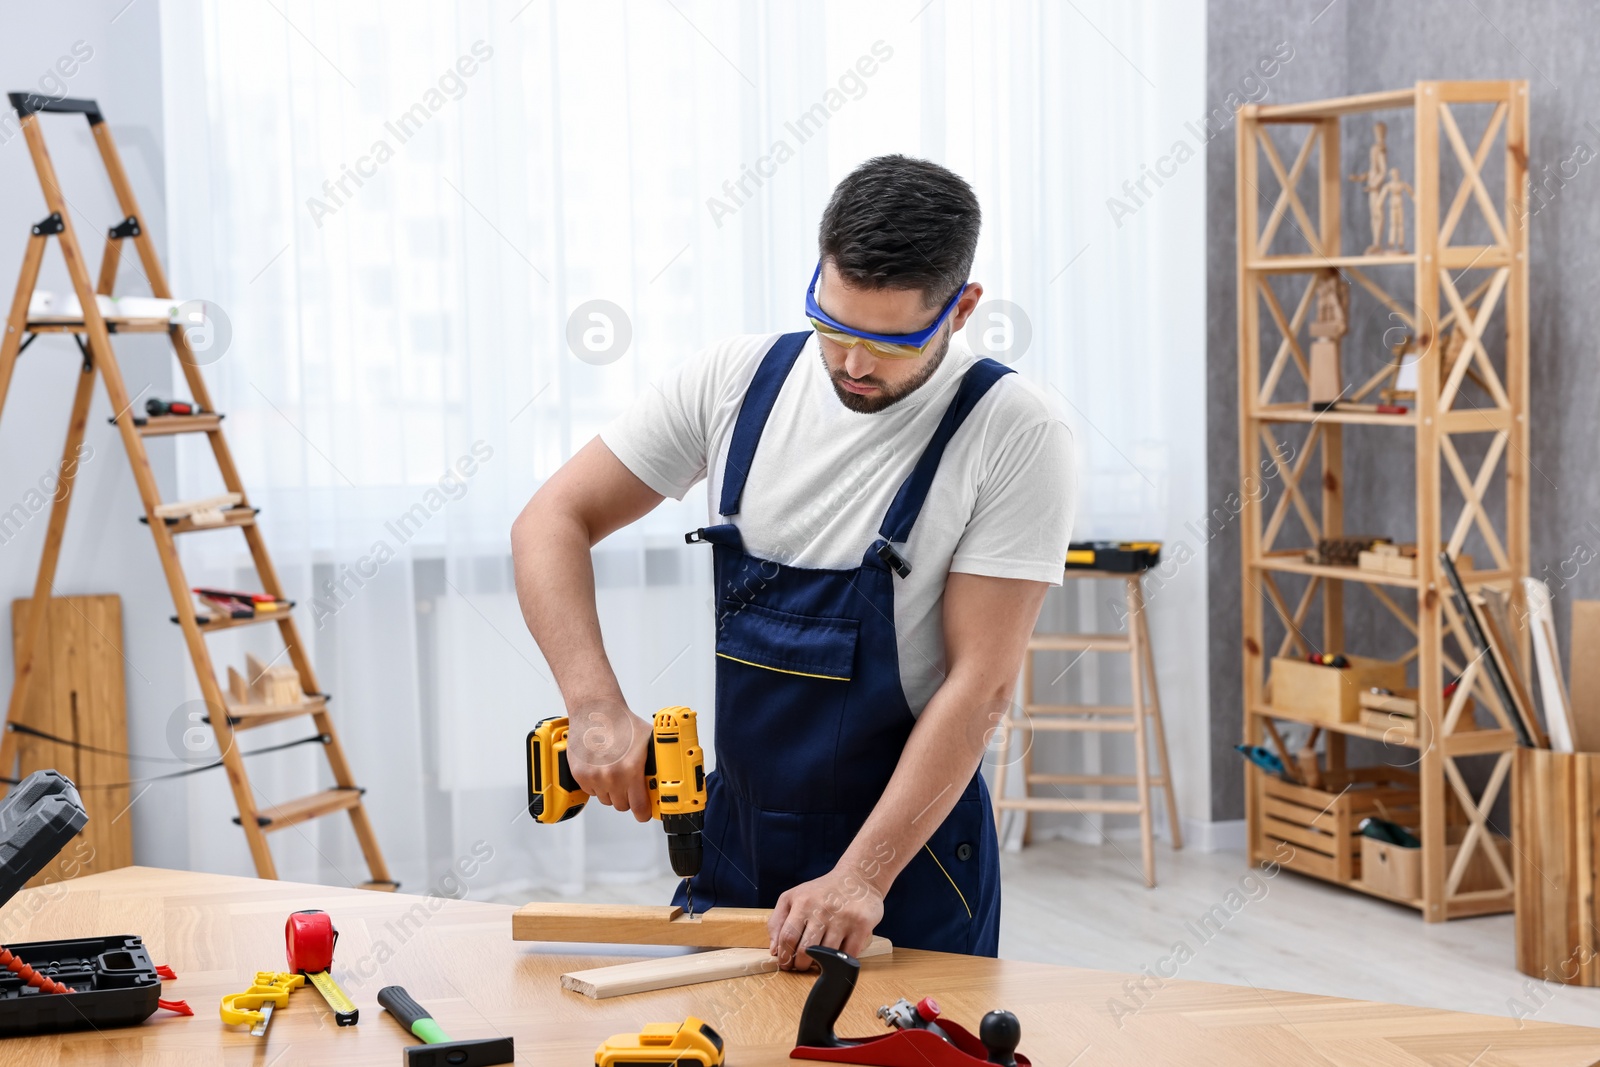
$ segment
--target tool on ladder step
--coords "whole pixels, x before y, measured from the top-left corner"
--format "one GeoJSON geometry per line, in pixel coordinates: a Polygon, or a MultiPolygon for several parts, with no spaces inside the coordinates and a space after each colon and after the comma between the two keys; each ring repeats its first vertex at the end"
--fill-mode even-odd
{"type": "Polygon", "coordinates": [[[200,587],[191,589],[211,617],[246,619],[262,614],[286,612],[294,606],[294,602],[270,594],[233,591],[200,587]]]}
{"type": "Polygon", "coordinates": [[[286,952],[289,969],[303,975],[323,997],[333,1012],[338,1026],[354,1026],[358,1020],[358,1009],[331,975],[334,947],[339,936],[327,912],[317,909],[309,909],[291,913],[285,923],[286,952]]]}
{"type": "MultiPolygon", "coordinates": [[[[206,707],[225,708],[229,702],[206,646],[205,633],[233,624],[274,621],[307,692],[319,691],[291,610],[292,602],[249,594],[237,603],[231,590],[218,599],[227,607],[221,616],[191,612],[183,602],[191,585],[174,546],[174,534],[203,527],[205,522],[157,515],[163,504],[145,443],[150,436],[205,431],[224,491],[245,500],[245,491],[194,349],[194,332],[176,311],[190,302],[174,298],[105,118],[95,100],[44,97],[33,91],[9,94],[44,203],[27,238],[5,329],[0,332],[0,408],[9,395],[19,352],[41,336],[70,337],[83,359],[67,414],[62,469],[34,585],[34,602],[44,603],[53,587],[78,467],[72,460],[83,446],[97,379],[104,384],[111,420],[123,443],[168,586],[177,592],[178,618],[206,707]],[[97,276],[92,274],[45,140],[41,112],[83,116],[117,204],[97,276]],[[162,396],[153,407],[128,389],[113,343],[126,330],[165,334],[178,361],[186,401],[162,396]],[[150,295],[112,297],[127,240],[135,244],[150,295]],[[38,293],[42,265],[53,241],[57,244],[70,282],[59,303],[38,293]],[[31,309],[45,313],[37,323],[31,309]]],[[[319,736],[338,793],[330,803],[317,796],[290,801],[277,827],[346,812],[370,872],[369,886],[393,886],[368,814],[358,797],[349,764],[323,706],[319,706],[319,736]]],[[[259,877],[276,878],[276,868],[240,750],[226,735],[219,744],[247,844],[259,877]]],[[[32,667],[45,647],[44,611],[37,611],[17,641],[14,675],[3,724],[17,725],[28,702],[32,667]]],[[[258,528],[243,515],[232,515],[224,524],[242,529],[256,574],[276,595],[275,567],[258,528]]],[[[20,737],[14,730],[0,730],[0,788],[12,784],[20,737]]],[[[152,973],[145,983],[155,997],[160,981],[152,973]]],[[[39,1005],[55,998],[31,994],[26,1001],[39,1005]]],[[[228,735],[228,724],[219,718],[212,727],[228,735]]]]}
{"type": "Polygon", "coordinates": [[[208,497],[162,504],[153,509],[155,515],[170,524],[186,519],[194,526],[218,525],[224,521],[224,511],[239,506],[243,499],[242,493],[224,493],[208,497]]]}
{"type": "Polygon", "coordinates": [[[188,416],[208,413],[192,402],[177,400],[163,400],[153,397],[146,400],[145,408],[148,415],[153,417],[172,416],[188,416]]]}
{"type": "Polygon", "coordinates": [[[1086,569],[1120,573],[1132,573],[1150,569],[1159,563],[1163,543],[1156,541],[1090,541],[1092,542],[1070,542],[1066,560],[1067,569],[1086,569]]]}
{"type": "Polygon", "coordinates": [[[513,1038],[505,1037],[452,1041],[429,1013],[400,986],[386,986],[377,993],[378,1001],[402,1027],[426,1044],[407,1047],[403,1054],[403,1064],[408,1067],[488,1067],[493,1065],[513,1063],[515,1058],[513,1038]]]}

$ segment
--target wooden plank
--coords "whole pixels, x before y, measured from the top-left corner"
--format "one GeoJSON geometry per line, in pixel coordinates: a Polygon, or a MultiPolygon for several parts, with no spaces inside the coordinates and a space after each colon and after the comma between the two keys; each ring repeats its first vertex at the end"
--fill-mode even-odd
{"type": "Polygon", "coordinates": [[[1408,108],[1415,102],[1415,88],[1404,88],[1294,104],[1256,106],[1254,110],[1258,122],[1293,122],[1314,120],[1373,110],[1408,108]]]}
{"type": "MultiPolygon", "coordinates": [[[[778,959],[766,948],[736,947],[647,960],[570,972],[561,975],[562,988],[596,999],[600,999],[774,972],[779,969],[778,959]]],[[[893,945],[888,939],[876,935],[856,957],[862,959],[891,953],[893,945]]]]}
{"type": "MultiPolygon", "coordinates": [[[[1238,455],[1242,485],[1253,485],[1259,471],[1260,436],[1248,415],[1262,391],[1259,302],[1256,276],[1248,265],[1258,231],[1255,186],[1259,175],[1259,155],[1255,135],[1259,105],[1241,107],[1235,120],[1236,304],[1238,342],[1238,455]]],[[[1264,643],[1263,597],[1252,574],[1251,563],[1260,555],[1262,512],[1256,493],[1244,493],[1239,519],[1241,586],[1241,676],[1244,705],[1247,709],[1263,701],[1264,643]]],[[[1248,772],[1244,794],[1249,860],[1255,863],[1267,857],[1269,847],[1261,826],[1259,791],[1248,772]]],[[[1246,713],[1243,725],[1243,742],[1252,747],[1263,740],[1262,719],[1246,713]]]]}
{"type": "Polygon", "coordinates": [[[1581,752],[1600,752],[1600,601],[1573,600],[1571,609],[1570,654],[1570,681],[1569,688],[1574,748],[1581,752]]]}
{"type": "Polygon", "coordinates": [[[766,948],[771,945],[767,926],[771,909],[718,907],[692,917],[673,905],[648,906],[550,902],[533,902],[518,909],[512,916],[512,940],[626,944],[649,944],[723,948],[766,948]]]}
{"type": "MultiPolygon", "coordinates": [[[[132,863],[131,820],[123,816],[129,803],[128,760],[119,754],[127,750],[126,704],[120,600],[115,594],[50,599],[34,660],[34,675],[19,722],[106,752],[89,751],[23,735],[19,746],[20,778],[37,769],[57,769],[77,785],[90,819],[73,844],[62,850],[62,861],[70,857],[72,863],[54,862],[28,883],[34,885],[124,867],[132,863]]],[[[19,598],[12,603],[13,646],[20,649],[27,635],[32,603],[19,598]]]]}

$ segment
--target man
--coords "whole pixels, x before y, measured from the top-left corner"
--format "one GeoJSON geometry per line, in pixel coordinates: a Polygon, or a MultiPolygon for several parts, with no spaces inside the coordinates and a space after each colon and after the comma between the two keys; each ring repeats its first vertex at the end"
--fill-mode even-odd
{"type": "Polygon", "coordinates": [[[772,907],[772,950],[784,968],[810,967],[804,949],[819,944],[859,953],[876,930],[899,945],[995,956],[999,915],[998,849],[990,800],[977,770],[989,735],[1010,704],[1021,659],[1048,585],[1062,581],[1075,486],[1070,435],[1032,384],[952,342],[983,296],[968,278],[981,225],[978,201],[962,178],[930,162],[890,155],[865,162],[837,187],[820,223],[820,261],[805,299],[809,332],[730,338],[689,361],[574,456],[535,495],[512,529],[518,591],[526,620],[560,687],[579,742],[569,752],[574,779],[602,803],[649,818],[643,765],[651,728],[629,710],[601,643],[590,550],[596,542],[708,477],[712,524],[688,536],[713,546],[716,592],[716,770],[708,779],[704,867],[691,886],[695,904],[772,907]]]}

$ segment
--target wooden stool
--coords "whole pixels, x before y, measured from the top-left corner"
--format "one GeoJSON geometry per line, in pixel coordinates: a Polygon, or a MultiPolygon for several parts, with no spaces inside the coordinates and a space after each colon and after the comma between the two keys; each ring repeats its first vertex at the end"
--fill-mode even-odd
{"type": "Polygon", "coordinates": [[[1022,673],[1020,716],[1017,703],[999,726],[1001,739],[993,799],[998,830],[1005,810],[1022,811],[1024,845],[1030,843],[1028,816],[1032,811],[1053,812],[1139,814],[1146,886],[1155,886],[1151,789],[1163,789],[1173,850],[1183,847],[1161,714],[1142,590],[1142,572],[1130,573],[1067,569],[1066,578],[1118,579],[1125,584],[1128,628],[1125,634],[1036,633],[1030,638],[1022,673]],[[1033,703],[1033,654],[1048,651],[1119,652],[1130,654],[1131,706],[1103,705],[1062,705],[1033,703]],[[1132,775],[1095,774],[1091,775],[1035,773],[1032,766],[1033,731],[1131,733],[1134,737],[1136,768],[1132,775]],[[1121,800],[1031,796],[1032,785],[1115,786],[1136,788],[1136,799],[1121,800]],[[1030,731],[1021,758],[1024,796],[1004,796],[1013,734],[1019,730],[1030,731]],[[1150,774],[1146,730],[1147,721],[1152,727],[1160,774],[1150,774]]]}

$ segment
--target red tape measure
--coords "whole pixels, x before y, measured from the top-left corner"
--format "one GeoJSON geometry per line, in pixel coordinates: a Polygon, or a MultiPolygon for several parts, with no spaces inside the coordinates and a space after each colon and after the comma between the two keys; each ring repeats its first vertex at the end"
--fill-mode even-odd
{"type": "Polygon", "coordinates": [[[286,948],[288,968],[292,972],[311,974],[330,970],[338,934],[332,924],[331,918],[325,911],[314,909],[291,913],[286,923],[286,948]]]}

